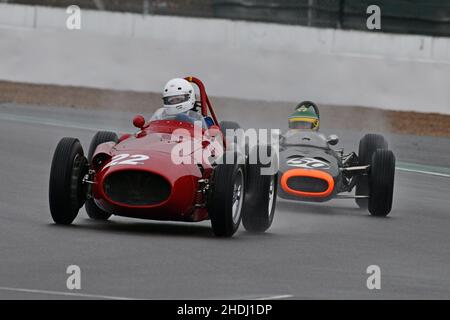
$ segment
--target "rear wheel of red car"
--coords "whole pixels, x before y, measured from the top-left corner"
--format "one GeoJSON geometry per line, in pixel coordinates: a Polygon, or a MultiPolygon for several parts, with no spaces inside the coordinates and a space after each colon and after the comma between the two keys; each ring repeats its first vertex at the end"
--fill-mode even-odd
{"type": "MultiPolygon", "coordinates": [[[[96,133],[91,142],[88,154],[88,160],[90,164],[91,164],[94,153],[98,145],[107,142],[113,142],[118,143],[118,137],[116,133],[107,131],[101,131],[96,133]]],[[[93,199],[88,199],[85,204],[85,209],[89,217],[90,218],[96,220],[108,220],[111,214],[104,211],[98,207],[93,199]]]]}
{"type": "Polygon", "coordinates": [[[243,134],[243,130],[240,134],[240,137],[236,134],[238,129],[241,129],[240,125],[236,122],[230,121],[221,121],[220,123],[220,127],[223,135],[227,138],[227,132],[227,131],[231,131],[229,133],[235,135],[230,137],[228,137],[227,142],[228,143],[234,144],[234,145],[233,149],[239,152],[246,152],[245,143],[243,134]],[[243,143],[243,145],[238,146],[238,143],[243,143]]]}
{"type": "Polygon", "coordinates": [[[375,151],[373,155],[369,178],[370,194],[368,205],[368,209],[371,215],[384,217],[390,213],[392,207],[395,170],[395,156],[391,150],[380,149],[375,151]]]}
{"type": "MultiPolygon", "coordinates": [[[[376,150],[381,149],[387,149],[388,145],[384,137],[378,134],[367,134],[360,140],[358,156],[359,160],[359,165],[363,166],[372,164],[372,156],[376,150]]],[[[369,196],[369,179],[368,175],[362,175],[357,178],[357,182],[356,186],[355,195],[360,196],[369,196]]],[[[356,202],[360,208],[364,209],[368,208],[368,198],[356,198],[356,202]]]]}
{"type": "Polygon", "coordinates": [[[218,164],[214,170],[212,187],[208,199],[208,211],[213,231],[216,236],[223,237],[231,237],[237,230],[240,224],[242,216],[242,207],[244,202],[245,192],[245,169],[244,165],[235,163],[229,164],[218,164]]]}
{"type": "Polygon", "coordinates": [[[245,229],[250,232],[260,233],[266,231],[271,225],[273,221],[275,211],[277,190],[277,173],[278,169],[275,165],[279,164],[272,149],[265,146],[257,146],[252,149],[249,155],[247,169],[247,185],[245,197],[245,202],[243,207],[242,222],[245,229]],[[265,152],[268,157],[269,163],[264,163],[260,156],[260,150],[265,152]],[[269,171],[270,166],[273,165],[272,170],[269,171]],[[268,170],[268,172],[263,171],[268,170]]]}
{"type": "Polygon", "coordinates": [[[225,136],[227,128],[228,129],[231,130],[235,130],[240,129],[240,125],[236,122],[230,121],[221,121],[220,123],[220,127],[222,131],[222,132],[225,136]]]}
{"type": "Polygon", "coordinates": [[[49,200],[51,215],[56,224],[71,224],[76,217],[80,209],[83,205],[86,199],[86,189],[82,181],[88,170],[88,163],[84,155],[82,147],[78,139],[66,137],[60,140],[54,153],[50,172],[49,193],[49,200]]]}

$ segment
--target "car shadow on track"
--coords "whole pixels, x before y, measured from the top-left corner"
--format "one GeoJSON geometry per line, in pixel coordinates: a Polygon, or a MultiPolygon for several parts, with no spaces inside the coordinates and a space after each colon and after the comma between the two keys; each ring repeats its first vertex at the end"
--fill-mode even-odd
{"type": "Polygon", "coordinates": [[[214,237],[211,228],[206,225],[200,225],[192,223],[156,222],[142,222],[114,221],[114,217],[111,217],[111,220],[105,221],[95,221],[88,219],[80,219],[70,226],[57,226],[53,224],[50,226],[66,228],[73,228],[79,230],[90,230],[98,232],[105,232],[115,234],[134,235],[151,236],[164,235],[169,236],[192,237],[214,237]]]}
{"type": "Polygon", "coordinates": [[[211,228],[209,225],[194,223],[166,222],[162,221],[140,221],[136,222],[120,221],[115,221],[113,216],[109,221],[95,221],[87,218],[79,219],[72,224],[63,226],[62,225],[50,224],[47,226],[60,229],[69,229],[75,231],[86,231],[103,232],[111,234],[118,234],[144,236],[192,237],[201,238],[209,238],[210,240],[225,241],[232,239],[235,241],[238,239],[254,240],[259,241],[262,239],[270,239],[277,235],[269,231],[262,233],[257,233],[245,232],[242,223],[236,234],[232,238],[222,237],[215,237],[211,228]]]}
{"type": "Polygon", "coordinates": [[[282,200],[277,199],[276,209],[279,210],[293,212],[298,213],[326,215],[338,215],[353,216],[370,217],[368,210],[361,209],[351,204],[345,207],[332,205],[333,204],[316,203],[302,202],[298,201],[282,200]]]}

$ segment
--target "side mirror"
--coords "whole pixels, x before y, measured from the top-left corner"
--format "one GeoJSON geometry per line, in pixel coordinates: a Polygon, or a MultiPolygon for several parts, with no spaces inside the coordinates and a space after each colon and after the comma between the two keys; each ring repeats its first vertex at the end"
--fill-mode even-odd
{"type": "Polygon", "coordinates": [[[335,145],[339,142],[339,138],[338,136],[333,134],[333,135],[328,136],[327,141],[327,143],[334,146],[335,145]]]}
{"type": "Polygon", "coordinates": [[[133,125],[138,128],[141,129],[145,126],[145,118],[141,115],[136,115],[133,119],[133,125]]]}

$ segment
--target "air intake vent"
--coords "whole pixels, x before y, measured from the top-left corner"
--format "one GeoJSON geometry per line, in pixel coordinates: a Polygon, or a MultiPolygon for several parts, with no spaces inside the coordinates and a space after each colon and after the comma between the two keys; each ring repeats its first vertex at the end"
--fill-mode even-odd
{"type": "Polygon", "coordinates": [[[320,193],[324,192],[329,188],[328,182],[322,179],[317,178],[313,177],[301,176],[294,176],[287,179],[287,184],[290,189],[303,192],[307,192],[320,193]]]}
{"type": "Polygon", "coordinates": [[[105,193],[110,200],[126,205],[135,206],[155,205],[164,201],[170,196],[171,187],[168,181],[159,175],[146,171],[129,170],[125,171],[118,171],[111,174],[106,177],[103,185],[105,193]]]}

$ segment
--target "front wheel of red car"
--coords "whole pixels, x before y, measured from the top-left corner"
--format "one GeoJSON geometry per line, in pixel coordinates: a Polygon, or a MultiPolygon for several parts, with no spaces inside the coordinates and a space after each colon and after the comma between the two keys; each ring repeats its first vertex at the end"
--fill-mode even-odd
{"type": "Polygon", "coordinates": [[[88,170],[88,164],[81,145],[78,139],[66,137],[60,140],[55,150],[51,166],[49,189],[49,203],[52,218],[56,224],[71,224],[76,217],[80,209],[83,205],[86,199],[86,189],[83,183],[83,178],[88,170]]]}
{"type": "Polygon", "coordinates": [[[218,164],[214,170],[213,179],[213,184],[208,201],[208,212],[211,220],[211,224],[214,234],[219,237],[231,237],[238,230],[242,216],[242,209],[244,201],[245,191],[245,168],[243,164],[218,164]]]}

